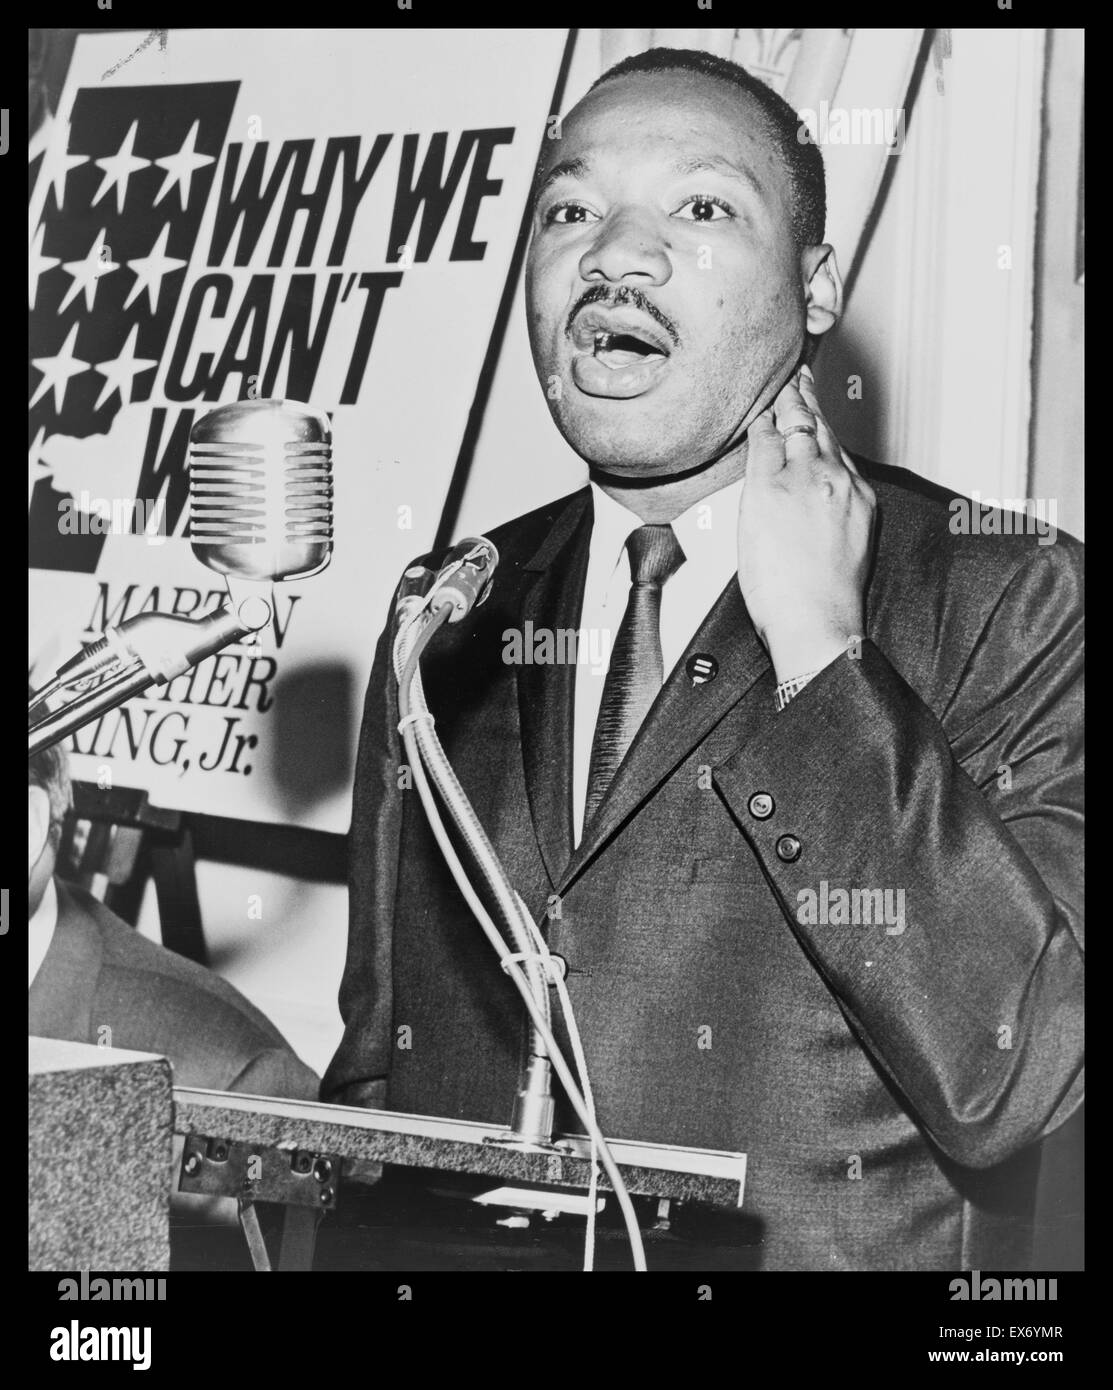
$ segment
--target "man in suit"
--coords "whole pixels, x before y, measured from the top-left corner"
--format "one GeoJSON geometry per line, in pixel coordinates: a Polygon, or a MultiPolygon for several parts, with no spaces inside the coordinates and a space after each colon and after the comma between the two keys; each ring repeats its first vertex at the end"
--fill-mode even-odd
{"type": "MultiPolygon", "coordinates": [[[[747,1152],[743,1211],[721,1223],[743,1269],[933,1269],[1026,1267],[1039,1140],[1075,1113],[1082,1095],[1079,774],[1080,547],[1068,537],[1001,534],[1003,522],[904,471],[850,458],[823,418],[807,363],[811,341],[836,324],[843,296],[833,248],[825,243],[823,161],[781,99],[737,67],[702,54],[656,50],[611,69],[570,114],[538,169],[526,299],[534,362],[556,425],[590,467],[590,486],[491,532],[501,557],[489,598],[464,622],[441,630],[422,663],[438,735],[509,874],[564,961],[603,1132],[615,1137],[747,1152]],[[553,662],[556,633],[608,634],[608,663],[553,662]]],[[[522,1056],[522,1009],[445,868],[402,769],[390,623],[379,644],[366,702],[354,788],[349,956],[340,996],[346,1032],[322,1086],[328,1100],[506,1123],[522,1056]]]]}
{"type": "Polygon", "coordinates": [[[69,782],[64,751],[57,746],[37,755],[29,765],[29,1034],[163,1055],[170,1060],[176,1085],[306,1100],[318,1099],[318,1077],[297,1056],[271,1022],[224,979],[141,935],[88,893],[53,876],[69,792],[69,782]]]}

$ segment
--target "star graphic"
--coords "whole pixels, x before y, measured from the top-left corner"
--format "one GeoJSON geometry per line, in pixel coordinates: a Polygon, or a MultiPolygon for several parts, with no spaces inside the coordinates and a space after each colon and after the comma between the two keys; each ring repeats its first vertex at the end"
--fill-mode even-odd
{"type": "Polygon", "coordinates": [[[116,187],[117,214],[122,214],[128,181],[131,175],[140,169],[149,167],[152,161],[136,157],[132,154],[139,121],[133,121],[121,146],[116,155],[97,159],[94,163],[105,172],[101,185],[91,202],[95,206],[111,188],[116,187]]]}
{"type": "Polygon", "coordinates": [[[187,260],[171,258],[166,255],[170,226],[167,222],[163,227],[148,257],[134,258],[126,263],[137,278],[124,303],[125,310],[143,293],[147,292],[151,313],[157,312],[163,277],[187,265],[187,260]]]}
{"type": "Polygon", "coordinates": [[[195,121],[177,154],[154,160],[155,164],[167,171],[162,186],[154,199],[155,206],[177,185],[180,189],[181,207],[184,212],[189,199],[192,175],[202,167],[215,162],[214,157],[195,154],[196,139],[199,129],[199,121],[195,121]]]}
{"type": "Polygon", "coordinates": [[[29,448],[28,505],[30,509],[35,487],[44,474],[50,472],[50,463],[41,455],[46,436],[45,426],[40,426],[32,443],[29,448]]]}
{"type": "Polygon", "coordinates": [[[35,153],[41,143],[44,151],[39,177],[43,182],[43,187],[53,189],[56,205],[61,212],[64,199],[66,178],[70,170],[88,161],[88,155],[68,154],[71,127],[68,114],[64,117],[50,116],[38,134],[40,138],[35,141],[30,153],[35,153]]]}
{"type": "Polygon", "coordinates": [[[43,377],[31,398],[29,408],[34,406],[51,388],[54,393],[54,409],[56,414],[61,414],[63,401],[69,379],[87,370],[90,364],[75,357],[74,352],[79,325],[75,323],[57,356],[32,359],[32,365],[42,373],[43,377]]]}
{"type": "Polygon", "coordinates": [[[98,281],[101,276],[119,268],[118,263],[106,258],[105,253],[110,257],[112,251],[105,245],[106,229],[102,228],[84,260],[64,263],[62,269],[73,278],[73,282],[67,291],[59,307],[58,313],[63,313],[79,292],[84,291],[87,310],[92,310],[98,281]]]}
{"type": "Polygon", "coordinates": [[[135,323],[123,348],[116,358],[106,362],[96,364],[94,369],[107,379],[93,408],[98,411],[118,388],[123,406],[131,404],[131,390],[136,376],[158,365],[158,359],[141,359],[134,356],[139,325],[135,323]]]}
{"type": "Polygon", "coordinates": [[[28,267],[29,309],[34,309],[37,293],[37,287],[40,276],[59,264],[60,258],[43,255],[43,245],[45,233],[45,225],[40,223],[30,249],[28,267]]]}

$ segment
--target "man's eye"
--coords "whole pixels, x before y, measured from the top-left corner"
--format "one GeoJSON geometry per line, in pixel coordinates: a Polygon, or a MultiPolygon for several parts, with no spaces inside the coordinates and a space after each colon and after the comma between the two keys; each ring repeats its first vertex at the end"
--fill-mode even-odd
{"type": "Polygon", "coordinates": [[[572,202],[557,204],[546,212],[544,220],[546,224],[567,224],[582,223],[595,218],[596,215],[583,205],[572,202]]]}
{"type": "Polygon", "coordinates": [[[707,222],[723,220],[735,216],[734,211],[729,205],[717,198],[709,196],[696,196],[685,201],[674,215],[698,222],[707,222]]]}

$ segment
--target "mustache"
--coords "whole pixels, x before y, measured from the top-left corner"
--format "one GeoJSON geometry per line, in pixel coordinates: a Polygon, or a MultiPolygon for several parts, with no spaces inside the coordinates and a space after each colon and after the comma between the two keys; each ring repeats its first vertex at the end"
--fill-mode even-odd
{"type": "Polygon", "coordinates": [[[614,308],[631,306],[644,313],[655,321],[668,335],[674,346],[680,346],[680,337],[672,321],[655,306],[639,288],[631,286],[621,286],[614,288],[604,285],[596,285],[587,290],[575,304],[567,319],[565,330],[566,336],[571,333],[576,317],[585,307],[605,301],[607,307],[614,308]]]}

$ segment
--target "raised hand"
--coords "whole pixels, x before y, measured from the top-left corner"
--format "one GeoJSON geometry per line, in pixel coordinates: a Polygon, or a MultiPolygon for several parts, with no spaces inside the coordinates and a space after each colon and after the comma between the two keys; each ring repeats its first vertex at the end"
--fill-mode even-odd
{"type": "Polygon", "coordinates": [[[746,477],[741,496],[738,537],[738,580],[754,626],[769,652],[779,682],[820,669],[848,648],[853,638],[864,636],[864,595],[870,560],[876,498],[821,414],[810,369],[803,367],[750,427],[746,477]]]}

